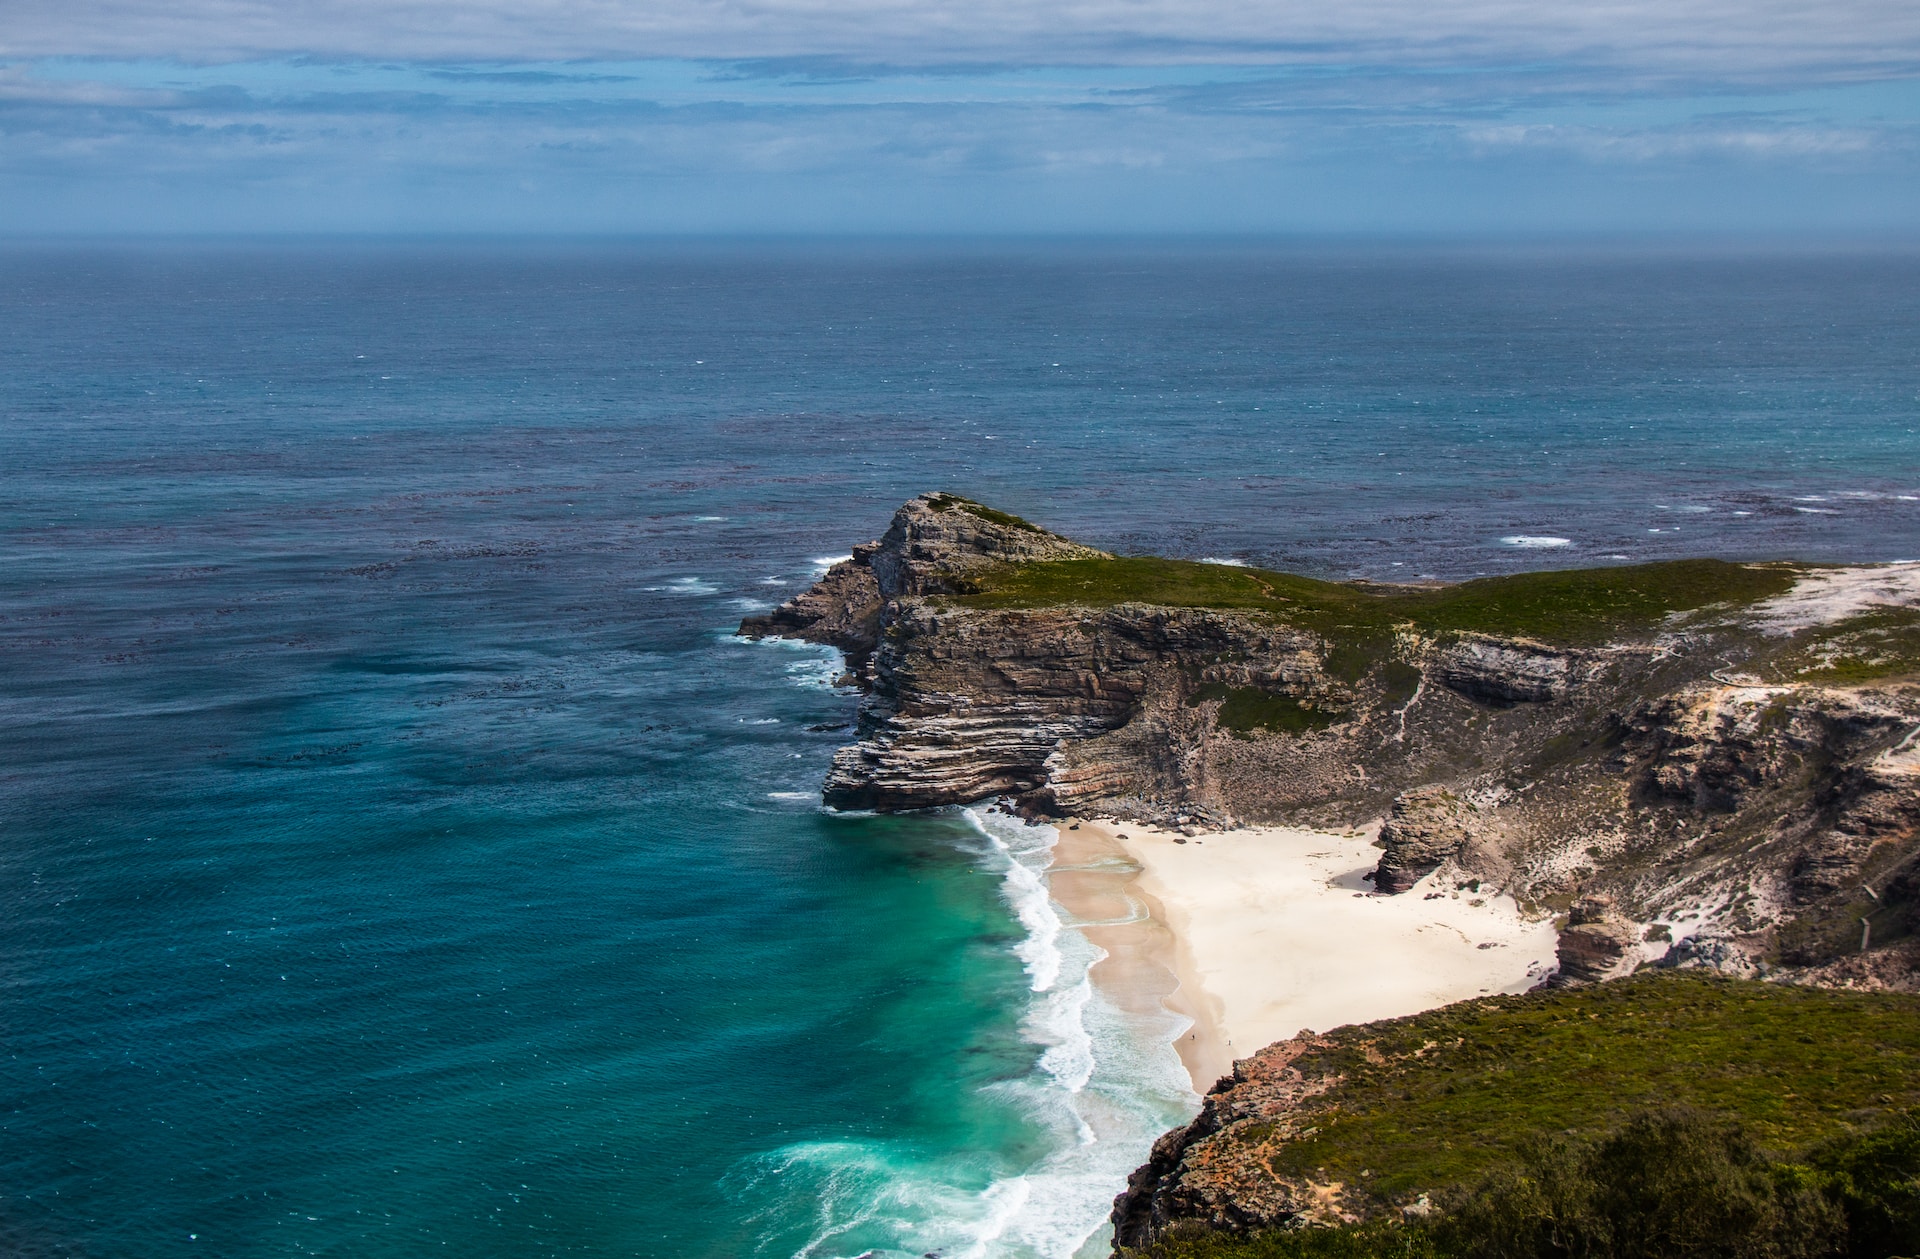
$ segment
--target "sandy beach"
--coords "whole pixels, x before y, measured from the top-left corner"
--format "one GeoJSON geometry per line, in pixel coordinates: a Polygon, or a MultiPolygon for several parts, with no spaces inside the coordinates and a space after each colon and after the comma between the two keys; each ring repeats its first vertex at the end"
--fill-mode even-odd
{"type": "Polygon", "coordinates": [[[1125,822],[1063,823],[1049,876],[1053,898],[1108,956],[1093,968],[1092,980],[1123,1008],[1151,1011],[1154,1002],[1194,1020],[1177,1047],[1198,1091],[1203,1092],[1239,1058],[1301,1031],[1400,1016],[1486,993],[1525,991],[1552,965],[1556,934],[1550,921],[1526,921],[1509,898],[1478,894],[1429,877],[1399,897],[1375,896],[1362,877],[1378,860],[1371,829],[1353,835],[1267,826],[1189,837],[1125,822]]]}

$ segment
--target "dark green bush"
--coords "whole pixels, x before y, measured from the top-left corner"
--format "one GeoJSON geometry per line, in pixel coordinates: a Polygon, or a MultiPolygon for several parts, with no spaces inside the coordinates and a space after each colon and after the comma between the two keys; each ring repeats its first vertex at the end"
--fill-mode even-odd
{"type": "Polygon", "coordinates": [[[1823,1179],[1823,1191],[1845,1216],[1848,1259],[1884,1259],[1888,1256],[1920,1256],[1920,1123],[1908,1113],[1880,1130],[1829,1144],[1815,1151],[1810,1162],[1823,1179]]]}
{"type": "Polygon", "coordinates": [[[1142,1259],[1445,1259],[1429,1230],[1389,1224],[1373,1224],[1346,1228],[1315,1227],[1275,1230],[1252,1235],[1197,1231],[1186,1236],[1174,1236],[1143,1252],[1128,1252],[1142,1259]]]}
{"type": "Polygon", "coordinates": [[[1512,1162],[1451,1199],[1433,1222],[1375,1222],[1355,1227],[1283,1229],[1259,1234],[1195,1233],[1172,1237],[1141,1253],[1137,1259],[1821,1259],[1893,1259],[1920,1255],[1920,1124],[1905,1114],[1887,1126],[1826,1143],[1800,1163],[1778,1161],[1760,1149],[1738,1124],[1694,1110],[1671,1110],[1640,1115],[1600,1140],[1582,1141],[1565,1135],[1533,1141],[1512,1162]]]}
{"type": "Polygon", "coordinates": [[[1779,1166],[1758,1149],[1739,1127],[1689,1110],[1639,1116],[1598,1143],[1582,1145],[1563,1139],[1534,1145],[1515,1168],[1497,1174],[1448,1211],[1440,1230],[1444,1250],[1463,1259],[1642,1259],[1651,1255],[1683,1259],[1806,1259],[1843,1253],[1844,1216],[1807,1176],[1779,1166]]]}

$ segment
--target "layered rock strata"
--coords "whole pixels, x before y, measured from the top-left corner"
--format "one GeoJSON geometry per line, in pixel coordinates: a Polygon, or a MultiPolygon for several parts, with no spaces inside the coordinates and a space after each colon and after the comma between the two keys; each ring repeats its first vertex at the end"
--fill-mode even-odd
{"type": "Polygon", "coordinates": [[[1597,894],[1581,898],[1572,908],[1567,927],[1561,932],[1557,946],[1557,969],[1550,981],[1550,987],[1566,987],[1599,982],[1632,972],[1640,960],[1641,931],[1636,925],[1619,916],[1613,897],[1597,894]]]}
{"type": "MultiPolygon", "coordinates": [[[[1745,610],[1720,608],[1606,641],[1571,642],[1404,625],[1361,632],[1257,608],[1171,606],[1114,599],[973,597],[1000,575],[1111,557],[962,498],[930,494],[902,506],[882,539],[858,547],[807,593],[741,627],[746,635],[785,634],[840,646],[864,691],[856,741],[838,753],[824,790],[829,803],[875,809],[919,808],[1010,795],[1027,811],[1221,828],[1238,820],[1354,826],[1384,815],[1376,891],[1402,894],[1419,882],[1506,890],[1539,912],[1569,914],[1562,969],[1569,981],[1600,978],[1649,958],[1673,965],[1816,979],[1838,958],[1896,946],[1919,926],[1920,690],[1896,669],[1851,685],[1728,675],[1737,666],[1784,672],[1796,652],[1831,665],[1853,622],[1825,626],[1820,615],[1861,615],[1860,599],[1907,598],[1920,584],[1813,572],[1787,595],[1745,610]],[[1593,895],[1613,898],[1602,919],[1574,920],[1574,904],[1593,895]],[[1852,603],[1804,592],[1848,590],[1852,603]]],[[[1894,982],[1892,961],[1855,969],[1857,982],[1894,982]]],[[[1883,655],[1900,645],[1871,617],[1865,635],[1883,655]]]]}
{"type": "MultiPolygon", "coordinates": [[[[1406,622],[1390,630],[1289,616],[1279,596],[1266,608],[1174,606],[1115,598],[997,598],[990,588],[1008,572],[1042,575],[1110,557],[964,499],[932,494],[905,504],[886,532],[777,611],[742,623],[743,635],[792,635],[840,647],[863,690],[857,741],[837,754],[824,791],[830,803],[878,809],[920,808],[1009,795],[1034,814],[1115,816],[1184,827],[1226,828],[1241,820],[1356,826],[1381,816],[1376,894],[1403,894],[1418,886],[1508,892],[1536,912],[1563,915],[1555,985],[1580,988],[1652,964],[1833,986],[1920,989],[1920,570],[1808,570],[1787,593],[1747,607],[1716,606],[1608,641],[1563,642],[1406,622]]],[[[1288,1126],[1332,1080],[1299,1064],[1324,1055],[1325,1039],[1306,1034],[1238,1062],[1190,1126],[1164,1137],[1114,1209],[1119,1243],[1137,1245],[1182,1222],[1239,1230],[1338,1215],[1339,1187],[1275,1176],[1266,1157],[1296,1135],[1288,1126]]]]}
{"type": "Polygon", "coordinates": [[[1471,844],[1473,806],[1443,786],[1428,786],[1407,791],[1395,798],[1378,835],[1383,854],[1375,873],[1375,891],[1394,895],[1407,890],[1471,844]]]}

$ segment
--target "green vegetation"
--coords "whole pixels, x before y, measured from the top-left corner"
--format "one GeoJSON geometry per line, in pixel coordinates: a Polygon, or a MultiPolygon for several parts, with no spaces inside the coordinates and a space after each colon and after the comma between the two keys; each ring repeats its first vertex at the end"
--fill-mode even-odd
{"type": "Polygon", "coordinates": [[[1302,733],[1327,728],[1350,715],[1346,710],[1325,709],[1307,704],[1291,696],[1272,693],[1253,688],[1238,688],[1215,682],[1200,686],[1188,699],[1189,707],[1213,700],[1223,701],[1215,721],[1220,727],[1236,734],[1247,734],[1257,729],[1289,733],[1302,733]]]}
{"type": "Polygon", "coordinates": [[[953,510],[960,510],[990,522],[1035,533],[1046,533],[1043,529],[1020,517],[988,507],[972,500],[946,493],[937,493],[928,496],[928,506],[938,514],[953,510]]]}
{"type": "Polygon", "coordinates": [[[1796,635],[1790,648],[1762,670],[1771,680],[1815,682],[1846,686],[1920,674],[1920,608],[1890,607],[1875,609],[1826,626],[1815,627],[1796,635]]]}
{"type": "Polygon", "coordinates": [[[1438,1218],[1338,1228],[1304,1228],[1247,1236],[1211,1232],[1177,1236],[1136,1255],[1143,1259],[1663,1259],[1886,1259],[1920,1250],[1920,1128],[1908,1115],[1806,1151],[1798,1162],[1776,1159],[1761,1149],[1743,1127],[1693,1111],[1671,1109],[1638,1115],[1601,1137],[1584,1140],[1559,1136],[1538,1140],[1471,1189],[1451,1196],[1438,1218]]]}
{"type": "Polygon", "coordinates": [[[1274,1170],[1367,1185],[1388,1197],[1467,1183],[1513,1155],[1532,1134],[1605,1131],[1634,1110],[1680,1103],[1741,1121],[1768,1149],[1795,1150],[1846,1132],[1857,1115],[1920,1105],[1920,996],[1846,992],[1738,981],[1686,972],[1650,972],[1591,989],[1480,999],[1401,1020],[1340,1030],[1334,1047],[1303,1059],[1303,1069],[1345,1076],[1315,1107],[1325,1112],[1315,1136],[1285,1145],[1274,1170]]]}
{"type": "Polygon", "coordinates": [[[978,590],[954,601],[972,607],[1108,606],[1127,602],[1259,612],[1369,649],[1342,664],[1346,673],[1386,655],[1394,629],[1403,625],[1434,633],[1473,631],[1578,644],[1603,642],[1626,634],[1652,631],[1671,615],[1724,604],[1737,606],[1782,593],[1791,586],[1797,571],[1785,566],[1750,566],[1715,560],[1689,560],[1610,568],[1528,573],[1482,579],[1439,588],[1381,587],[1342,584],[1257,569],[1153,558],[1113,557],[1012,565],[971,574],[978,590]]]}
{"type": "MultiPolygon", "coordinates": [[[[1267,1155],[1276,1174],[1347,1185],[1348,1203],[1371,1202],[1386,1213],[1427,1194],[1440,1213],[1427,1221],[1267,1234],[1178,1236],[1145,1253],[1155,1259],[1293,1259],[1361,1257],[1703,1256],[1920,1255],[1920,1050],[1920,996],[1766,985],[1689,972],[1651,972],[1590,989],[1480,999],[1405,1019],[1338,1030],[1331,1046],[1298,1060],[1300,1070],[1344,1077],[1308,1105],[1310,1133],[1267,1155]]],[[[1236,1134],[1251,1156],[1271,1134],[1256,1127],[1236,1134]]]]}

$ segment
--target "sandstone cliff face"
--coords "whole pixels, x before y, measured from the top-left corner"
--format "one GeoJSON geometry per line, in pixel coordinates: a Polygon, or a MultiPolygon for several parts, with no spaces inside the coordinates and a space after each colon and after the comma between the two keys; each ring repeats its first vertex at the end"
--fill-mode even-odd
{"type": "Polygon", "coordinates": [[[919,808],[1011,795],[1028,811],[1215,826],[1267,821],[1354,825],[1384,815],[1376,890],[1401,894],[1422,880],[1487,881],[1545,912],[1569,913],[1582,897],[1612,897],[1605,916],[1568,921],[1562,968],[1569,982],[1601,978],[1666,951],[1665,964],[1796,975],[1869,947],[1891,947],[1919,927],[1920,691],[1899,683],[1844,687],[1725,679],[1729,652],[1762,658],[1784,641],[1775,613],[1756,612],[1757,632],[1688,628],[1582,647],[1474,632],[1423,635],[1406,626],[1365,650],[1261,613],[1122,602],[1101,606],[975,606],[960,598],[993,566],[1101,557],[1098,553],[966,500],[934,495],[905,504],[884,534],[781,609],[743,623],[743,634],[788,634],[841,646],[865,690],[856,742],[838,753],[824,790],[830,804],[879,809],[919,808]]]}
{"type": "Polygon", "coordinates": [[[1182,730],[1179,695],[1192,688],[1185,670],[1202,670],[1200,662],[1230,652],[1251,661],[1264,677],[1306,673],[1314,668],[1305,641],[1214,612],[1132,606],[1089,612],[1065,609],[953,612],[920,602],[896,603],[874,661],[870,694],[861,712],[860,741],[838,755],[825,792],[829,802],[858,807],[905,808],[970,801],[987,794],[1012,794],[1035,804],[1065,809],[1107,801],[1152,798],[1165,810],[1206,804],[1205,767],[1186,764],[1182,753],[1200,746],[1198,730],[1182,730]],[[1103,760],[1101,749],[1079,749],[1145,718],[1135,740],[1150,726],[1155,732],[1139,750],[1103,760]]]}
{"type": "Polygon", "coordinates": [[[1525,639],[1504,640],[1481,634],[1467,634],[1434,655],[1433,672],[1446,685],[1467,696],[1493,704],[1544,703],[1565,698],[1600,675],[1608,665],[1608,653],[1575,651],[1525,639]]]}

